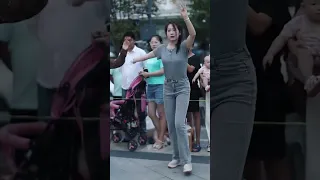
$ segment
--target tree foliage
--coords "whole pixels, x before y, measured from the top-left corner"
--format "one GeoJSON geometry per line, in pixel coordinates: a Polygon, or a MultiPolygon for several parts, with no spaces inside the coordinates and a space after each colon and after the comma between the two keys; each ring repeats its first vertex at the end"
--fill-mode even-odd
{"type": "MultiPolygon", "coordinates": [[[[135,33],[137,35],[139,35],[139,28],[138,23],[140,18],[145,17],[148,15],[148,0],[111,0],[111,10],[110,14],[111,24],[111,39],[112,43],[116,50],[118,50],[121,46],[123,33],[127,31],[131,31],[135,33]]],[[[151,13],[155,14],[158,10],[157,4],[162,2],[161,1],[163,0],[152,0],[152,4],[151,13]]]]}
{"type": "Polygon", "coordinates": [[[210,27],[210,0],[191,0],[191,4],[189,5],[190,9],[190,17],[197,31],[197,39],[205,40],[209,37],[210,27]]]}

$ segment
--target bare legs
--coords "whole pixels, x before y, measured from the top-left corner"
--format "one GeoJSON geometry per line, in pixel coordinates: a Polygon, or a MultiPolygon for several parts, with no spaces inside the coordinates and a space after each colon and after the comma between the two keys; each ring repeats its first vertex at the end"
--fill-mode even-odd
{"type": "Polygon", "coordinates": [[[154,102],[149,102],[148,105],[148,115],[151,119],[152,120],[156,130],[154,140],[156,141],[156,145],[159,145],[157,149],[163,148],[162,147],[162,141],[163,143],[165,139],[164,136],[166,131],[167,125],[165,118],[164,107],[164,105],[162,104],[157,104],[154,102]],[[158,111],[158,115],[157,117],[157,113],[158,111]]]}
{"type": "Polygon", "coordinates": [[[200,112],[189,112],[188,115],[188,123],[189,121],[190,125],[194,125],[196,133],[196,142],[194,142],[198,145],[200,145],[200,141],[201,127],[200,116],[200,112]],[[193,119],[193,124],[192,122],[193,119]]]}

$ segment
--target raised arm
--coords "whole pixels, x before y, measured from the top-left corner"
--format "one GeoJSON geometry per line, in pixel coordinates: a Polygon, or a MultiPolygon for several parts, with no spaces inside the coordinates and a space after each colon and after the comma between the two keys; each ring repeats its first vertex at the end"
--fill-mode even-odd
{"type": "Polygon", "coordinates": [[[125,63],[125,59],[127,54],[127,50],[129,46],[130,42],[128,41],[124,41],[122,47],[121,52],[120,50],[120,55],[114,60],[110,60],[110,69],[112,69],[120,67],[125,63]]]}
{"type": "Polygon", "coordinates": [[[132,63],[135,63],[145,61],[151,58],[154,58],[155,57],[155,53],[152,51],[150,52],[149,53],[139,57],[133,59],[132,63]]]}
{"type": "Polygon", "coordinates": [[[153,72],[146,72],[146,73],[148,77],[160,76],[164,74],[164,70],[162,67],[160,70],[153,72]]]}
{"type": "Polygon", "coordinates": [[[119,56],[114,60],[110,60],[110,68],[113,69],[120,67],[125,63],[125,59],[127,54],[127,50],[122,49],[119,56]]]}
{"type": "Polygon", "coordinates": [[[189,35],[186,40],[186,46],[188,49],[192,48],[196,35],[196,32],[194,27],[188,15],[187,8],[185,4],[181,5],[181,17],[183,18],[187,28],[189,35]]]}

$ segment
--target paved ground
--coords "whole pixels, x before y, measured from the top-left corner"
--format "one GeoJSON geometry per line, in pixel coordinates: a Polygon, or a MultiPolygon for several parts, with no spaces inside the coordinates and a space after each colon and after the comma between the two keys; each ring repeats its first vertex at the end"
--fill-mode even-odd
{"type": "Polygon", "coordinates": [[[138,159],[115,157],[112,156],[110,160],[110,179],[113,180],[127,179],[140,180],[187,180],[185,179],[194,180],[209,180],[210,178],[209,164],[197,163],[193,163],[193,174],[189,176],[185,176],[182,172],[182,168],[181,167],[174,169],[168,169],[167,166],[168,161],[160,160],[152,160],[138,159]]]}
{"type": "Polygon", "coordinates": [[[201,133],[201,145],[203,148],[201,152],[196,153],[192,153],[193,170],[193,174],[190,176],[185,176],[182,172],[182,167],[175,169],[167,169],[167,163],[171,160],[172,146],[168,146],[160,150],[154,150],[151,145],[141,146],[134,152],[129,152],[127,149],[127,143],[111,143],[110,176],[111,180],[125,179],[144,180],[183,180],[187,179],[194,180],[210,180],[210,170],[209,172],[210,164],[210,154],[206,148],[208,141],[207,134],[205,128],[202,128],[201,133]]]}

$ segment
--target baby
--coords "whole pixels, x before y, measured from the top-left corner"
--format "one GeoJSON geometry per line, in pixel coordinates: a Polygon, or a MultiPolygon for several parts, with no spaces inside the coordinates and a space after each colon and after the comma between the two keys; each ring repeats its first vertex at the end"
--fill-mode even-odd
{"type": "Polygon", "coordinates": [[[320,81],[319,77],[315,77],[314,66],[319,63],[315,63],[320,59],[320,5],[319,1],[309,0],[303,0],[302,6],[304,14],[295,17],[285,25],[282,31],[279,36],[275,39],[264,58],[263,63],[265,68],[267,64],[271,65],[276,54],[281,51],[291,38],[296,38],[299,44],[296,55],[298,67],[306,80],[303,82],[305,85],[305,89],[309,96],[314,96],[319,92],[320,88],[320,81]]]}
{"type": "Polygon", "coordinates": [[[210,78],[210,55],[204,58],[204,64],[198,71],[195,75],[193,79],[192,78],[192,83],[194,83],[201,74],[203,76],[201,76],[203,83],[203,85],[206,91],[209,91],[210,89],[210,84],[209,86],[210,78]]]}

